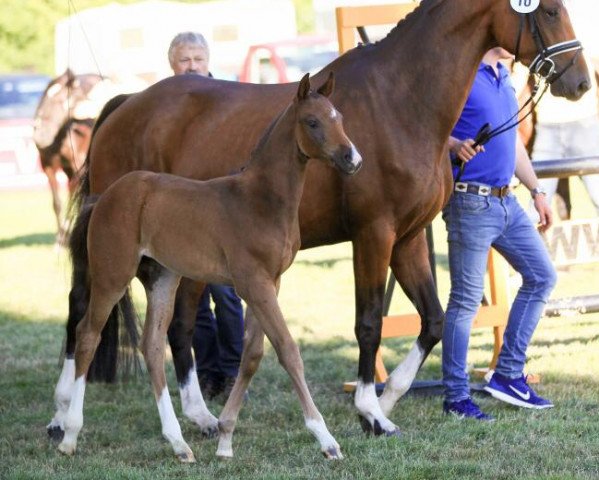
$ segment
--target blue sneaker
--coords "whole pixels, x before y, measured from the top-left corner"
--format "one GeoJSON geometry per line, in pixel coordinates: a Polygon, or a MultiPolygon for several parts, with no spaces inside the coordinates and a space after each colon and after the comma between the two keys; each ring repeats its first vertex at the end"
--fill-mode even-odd
{"type": "Polygon", "coordinates": [[[493,416],[483,413],[477,404],[473,402],[471,398],[468,398],[463,400],[452,402],[444,401],[443,406],[443,410],[445,414],[451,414],[459,419],[470,418],[483,421],[489,421],[491,422],[495,420],[493,416]]]}
{"type": "Polygon", "coordinates": [[[543,409],[555,407],[552,402],[537,395],[532,388],[528,385],[524,376],[513,379],[503,376],[495,372],[484,389],[495,398],[504,402],[520,407],[536,409],[543,409]]]}

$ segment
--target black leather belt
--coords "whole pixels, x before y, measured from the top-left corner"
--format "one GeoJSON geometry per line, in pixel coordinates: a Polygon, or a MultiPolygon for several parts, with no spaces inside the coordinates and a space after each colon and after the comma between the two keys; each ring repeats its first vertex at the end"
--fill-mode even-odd
{"type": "Polygon", "coordinates": [[[510,189],[509,184],[501,187],[492,187],[485,185],[481,185],[471,184],[463,182],[456,182],[454,188],[456,192],[466,193],[470,193],[482,196],[494,196],[500,198],[506,197],[510,193],[510,189]]]}

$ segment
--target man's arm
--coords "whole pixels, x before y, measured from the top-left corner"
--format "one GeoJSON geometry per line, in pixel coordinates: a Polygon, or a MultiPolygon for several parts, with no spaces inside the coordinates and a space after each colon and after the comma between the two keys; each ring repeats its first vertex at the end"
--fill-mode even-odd
{"type": "MultiPolygon", "coordinates": [[[[535,189],[539,187],[539,182],[525,147],[519,136],[517,136],[516,145],[516,164],[515,175],[531,192],[535,189]]],[[[550,206],[547,201],[544,193],[535,193],[533,199],[535,208],[539,214],[540,220],[539,231],[546,231],[552,224],[552,212],[550,206]]]]}

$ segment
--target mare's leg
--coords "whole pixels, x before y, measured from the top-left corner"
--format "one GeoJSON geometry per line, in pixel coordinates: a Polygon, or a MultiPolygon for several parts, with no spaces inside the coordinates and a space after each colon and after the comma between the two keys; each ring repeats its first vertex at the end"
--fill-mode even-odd
{"type": "Polygon", "coordinates": [[[86,241],[87,237],[87,227],[92,210],[92,205],[84,205],[80,211],[70,239],[70,246],[73,269],[72,286],[69,296],[69,313],[66,328],[66,337],[65,358],[61,374],[54,392],[54,400],[56,408],[56,412],[52,420],[47,426],[48,435],[54,440],[60,441],[64,434],[64,421],[68,408],[75,379],[75,357],[76,329],[78,324],[84,316],[89,302],[89,288],[87,284],[88,266],[86,241]]]}
{"type": "MultiPolygon", "coordinates": [[[[199,297],[204,289],[204,284],[195,282],[186,278],[182,278],[176,293],[172,320],[168,329],[168,338],[171,349],[180,395],[183,413],[188,418],[199,426],[202,434],[208,437],[212,437],[218,434],[218,420],[209,411],[202,396],[191,351],[191,346],[199,297]]],[[[144,257],[136,274],[146,289],[149,290],[162,274],[163,268],[156,262],[150,258],[144,257]]]]}
{"type": "Polygon", "coordinates": [[[376,353],[380,345],[382,324],[382,307],[386,278],[392,246],[396,235],[385,225],[371,225],[362,229],[353,240],[355,285],[356,293],[356,318],[355,333],[359,346],[358,380],[354,400],[355,405],[360,415],[362,428],[367,432],[373,432],[377,435],[384,434],[388,436],[400,435],[398,427],[385,416],[379,404],[376,394],[374,378],[376,353]]]}
{"type": "Polygon", "coordinates": [[[391,265],[392,270],[403,290],[416,308],[421,318],[421,332],[404,361],[398,365],[387,380],[384,392],[379,401],[383,412],[388,415],[399,398],[407,392],[420,367],[432,349],[441,339],[444,320],[444,313],[437,295],[430,264],[425,231],[407,243],[399,243],[395,245],[392,252],[391,265]]]}
{"type": "Polygon", "coordinates": [[[246,310],[245,323],[245,331],[243,351],[238,375],[232,390],[222,411],[219,418],[219,431],[220,431],[218,448],[216,454],[221,457],[233,457],[232,442],[232,437],[240,410],[243,403],[243,397],[249,386],[251,380],[258,368],[264,352],[264,332],[259,323],[255,318],[250,308],[246,310]]]}
{"type": "Polygon", "coordinates": [[[329,432],[322,416],[314,403],[307,386],[305,379],[303,362],[297,345],[290,334],[278,304],[276,287],[266,275],[259,277],[253,269],[254,275],[243,275],[234,279],[237,292],[245,301],[276,351],[279,361],[289,375],[300,400],[304,416],[306,426],[319,442],[322,453],[329,459],[340,459],[342,456],[339,445],[329,432]]]}
{"type": "Polygon", "coordinates": [[[183,277],[177,290],[173,319],[168,331],[168,338],[172,353],[180,395],[183,414],[200,427],[201,434],[209,438],[218,435],[218,420],[211,414],[206,405],[199,386],[195,363],[192,354],[192,342],[199,299],[205,285],[183,277]]]}
{"type": "Polygon", "coordinates": [[[181,277],[164,268],[160,268],[160,272],[156,276],[151,284],[145,284],[148,301],[146,318],[142,344],[142,349],[148,370],[150,375],[162,426],[162,434],[170,443],[176,455],[181,462],[187,463],[196,462],[193,453],[183,438],[180,426],[176,417],[167,385],[164,364],[166,336],[172,317],[176,291],[181,277]]]}

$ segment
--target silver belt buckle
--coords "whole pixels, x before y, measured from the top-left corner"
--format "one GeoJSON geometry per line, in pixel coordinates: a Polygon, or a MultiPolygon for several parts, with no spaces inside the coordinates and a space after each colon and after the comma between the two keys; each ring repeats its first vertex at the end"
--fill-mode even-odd
{"type": "Polygon", "coordinates": [[[456,192],[460,192],[462,193],[467,192],[467,190],[468,184],[463,182],[456,182],[455,185],[454,189],[456,192]]]}
{"type": "Polygon", "coordinates": [[[478,194],[482,196],[489,196],[491,192],[491,187],[485,186],[479,186],[478,189],[478,194]]]}

